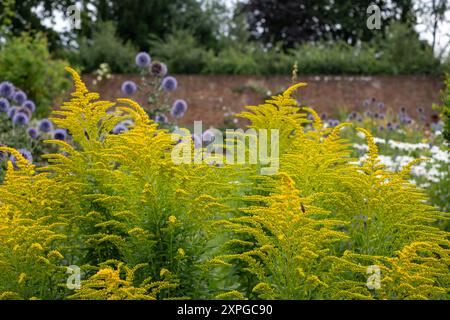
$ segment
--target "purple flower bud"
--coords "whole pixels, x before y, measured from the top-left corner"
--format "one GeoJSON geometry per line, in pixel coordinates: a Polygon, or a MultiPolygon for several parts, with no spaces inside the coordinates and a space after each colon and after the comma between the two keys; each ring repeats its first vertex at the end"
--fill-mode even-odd
{"type": "Polygon", "coordinates": [[[117,135],[118,134],[129,131],[129,128],[125,125],[121,123],[118,124],[113,128],[112,133],[117,135]]]}
{"type": "Polygon", "coordinates": [[[162,88],[166,91],[173,91],[177,89],[177,85],[178,85],[177,81],[174,77],[168,76],[162,80],[162,88]]]}
{"type": "Polygon", "coordinates": [[[59,129],[59,128],[54,131],[54,139],[57,140],[62,140],[62,141],[66,140],[67,136],[67,131],[64,129],[59,129]]]}
{"type": "Polygon", "coordinates": [[[14,124],[19,125],[24,125],[28,124],[29,120],[28,116],[24,113],[18,112],[16,112],[12,119],[14,124]]]}
{"type": "Polygon", "coordinates": [[[35,139],[38,137],[38,131],[34,128],[31,127],[27,129],[27,133],[30,138],[35,139]]]}
{"type": "Polygon", "coordinates": [[[10,106],[10,104],[8,100],[4,98],[0,98],[0,112],[7,112],[10,106]]]}
{"type": "Polygon", "coordinates": [[[13,119],[13,118],[16,113],[18,109],[16,106],[12,106],[14,107],[10,107],[7,112],[8,113],[8,117],[11,119],[13,119]]]}
{"type": "Polygon", "coordinates": [[[137,86],[136,86],[135,82],[131,81],[126,81],[122,84],[121,88],[122,92],[129,96],[133,95],[136,91],[137,90],[137,86]]]}
{"type": "Polygon", "coordinates": [[[155,121],[162,124],[167,123],[168,119],[166,118],[168,117],[163,114],[159,114],[155,116],[155,121]]]}
{"type": "MultiPolygon", "coordinates": [[[[27,161],[31,163],[33,162],[33,158],[32,153],[25,149],[20,149],[18,150],[17,150],[27,161]]],[[[12,155],[11,154],[10,159],[15,166],[16,163],[16,158],[12,155]]]]}
{"type": "Polygon", "coordinates": [[[53,125],[51,121],[47,119],[42,119],[44,120],[41,120],[38,127],[39,131],[43,132],[44,133],[48,133],[53,130],[53,125]]]}
{"type": "Polygon", "coordinates": [[[14,87],[11,83],[7,81],[4,81],[0,83],[0,96],[7,98],[11,98],[11,97],[14,93],[15,88],[14,87]]]}
{"type": "Polygon", "coordinates": [[[33,113],[36,109],[35,103],[33,101],[29,100],[28,100],[24,102],[22,106],[28,109],[33,113]]]}
{"type": "Polygon", "coordinates": [[[171,115],[175,118],[181,118],[187,110],[188,107],[186,101],[181,99],[179,99],[174,102],[174,103],[171,110],[171,115]]]}
{"type": "Polygon", "coordinates": [[[19,104],[20,105],[21,105],[27,100],[27,96],[24,92],[19,90],[20,91],[16,91],[13,95],[13,100],[19,104]]]}
{"type": "Polygon", "coordinates": [[[151,58],[149,54],[145,52],[141,52],[137,54],[135,60],[137,66],[141,68],[144,68],[149,66],[151,62],[151,58]]]}
{"type": "Polygon", "coordinates": [[[168,70],[166,65],[164,63],[157,61],[156,61],[152,63],[150,67],[150,71],[153,76],[162,77],[163,77],[167,74],[168,70]]]}

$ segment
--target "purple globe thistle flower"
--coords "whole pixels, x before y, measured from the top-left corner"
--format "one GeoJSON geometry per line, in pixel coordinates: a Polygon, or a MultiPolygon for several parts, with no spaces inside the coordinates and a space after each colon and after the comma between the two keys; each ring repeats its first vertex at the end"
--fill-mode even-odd
{"type": "Polygon", "coordinates": [[[27,129],[27,133],[30,138],[35,139],[38,137],[38,131],[34,128],[31,127],[27,129]]]}
{"type": "Polygon", "coordinates": [[[171,110],[171,115],[175,118],[181,118],[187,110],[187,106],[188,108],[186,101],[185,101],[181,99],[177,99],[174,103],[171,110]]]}
{"type": "Polygon", "coordinates": [[[32,113],[35,112],[36,108],[35,104],[34,102],[30,100],[27,100],[21,105],[31,111],[32,113]]]}
{"type": "Polygon", "coordinates": [[[383,110],[385,108],[385,104],[383,102],[379,102],[378,104],[378,108],[381,110],[383,110]]]}
{"type": "Polygon", "coordinates": [[[162,124],[167,123],[168,120],[166,115],[162,114],[159,114],[155,116],[155,121],[162,124]]]}
{"type": "Polygon", "coordinates": [[[134,94],[137,90],[137,86],[136,86],[135,82],[128,80],[123,83],[121,87],[122,92],[130,96],[134,94]]]}
{"type": "Polygon", "coordinates": [[[406,108],[405,107],[401,107],[400,109],[400,113],[405,114],[406,112],[406,108]]]}
{"type": "Polygon", "coordinates": [[[374,118],[377,119],[379,118],[379,113],[375,112],[374,114],[374,118]]]}
{"type": "Polygon", "coordinates": [[[160,77],[164,77],[167,74],[168,70],[166,64],[163,63],[158,61],[156,61],[152,63],[150,67],[150,73],[154,76],[160,77]]]}
{"type": "Polygon", "coordinates": [[[321,120],[326,120],[327,118],[327,114],[326,113],[322,113],[320,116],[321,120]]]}
{"type": "Polygon", "coordinates": [[[151,62],[151,58],[149,54],[145,52],[141,52],[137,54],[135,60],[137,66],[141,68],[144,68],[149,66],[151,62]]]}
{"type": "Polygon", "coordinates": [[[368,108],[370,106],[371,102],[371,100],[369,99],[367,99],[363,101],[363,106],[364,108],[368,108]]]}
{"type": "Polygon", "coordinates": [[[67,136],[67,131],[65,129],[61,129],[59,128],[55,130],[53,136],[55,140],[62,140],[62,141],[66,140],[67,136]]]}
{"type": "Polygon", "coordinates": [[[380,125],[379,128],[380,131],[382,131],[386,128],[382,125],[380,125]]]}
{"type": "Polygon", "coordinates": [[[213,129],[208,129],[204,131],[202,135],[202,140],[206,142],[212,142],[215,138],[215,134],[213,129]]]}
{"type": "Polygon", "coordinates": [[[17,113],[21,113],[26,114],[29,119],[31,119],[32,115],[31,111],[28,109],[24,107],[19,108],[17,109],[17,113]]]}
{"type": "Polygon", "coordinates": [[[418,107],[417,110],[417,112],[421,114],[424,113],[424,108],[422,107],[418,107]]]}
{"type": "Polygon", "coordinates": [[[372,112],[369,110],[368,109],[365,113],[366,116],[368,117],[372,117],[372,112]]]}
{"type": "Polygon", "coordinates": [[[400,124],[396,123],[398,124],[395,124],[394,128],[395,130],[399,130],[400,128],[400,124]]]}
{"type": "Polygon", "coordinates": [[[121,133],[129,131],[129,128],[125,125],[122,123],[117,124],[114,128],[113,127],[112,133],[116,135],[121,133]]]}
{"type": "Polygon", "coordinates": [[[8,117],[11,119],[13,119],[13,118],[16,113],[18,109],[16,106],[12,106],[14,107],[10,107],[7,112],[8,113],[8,117]]]}
{"type": "Polygon", "coordinates": [[[363,119],[360,115],[357,119],[358,122],[362,122],[363,120],[363,119]]]}
{"type": "Polygon", "coordinates": [[[388,130],[393,130],[393,126],[391,122],[388,122],[386,127],[387,127],[388,130]]]}
{"type": "Polygon", "coordinates": [[[379,115],[379,119],[382,120],[386,119],[385,118],[385,114],[384,113],[380,113],[379,115]]]}
{"type": "MultiPolygon", "coordinates": [[[[17,150],[25,159],[26,160],[31,163],[33,162],[33,158],[32,153],[25,149],[20,149],[18,150],[17,150]]],[[[16,158],[12,155],[11,154],[10,159],[15,166],[16,163],[16,158]]]]}
{"type": "Polygon", "coordinates": [[[177,89],[177,85],[178,85],[177,81],[174,77],[170,76],[166,76],[162,81],[162,88],[166,91],[173,91],[177,89]]]}
{"type": "Polygon", "coordinates": [[[419,119],[421,122],[425,122],[426,120],[426,116],[422,114],[421,114],[419,118],[419,119]]]}
{"type": "Polygon", "coordinates": [[[16,91],[13,95],[13,100],[19,104],[20,105],[21,105],[27,100],[27,96],[24,92],[19,90],[20,91],[16,91]]]}
{"type": "Polygon", "coordinates": [[[7,112],[10,106],[10,104],[8,100],[4,98],[0,98],[0,112],[7,112]]]}
{"type": "Polygon", "coordinates": [[[42,119],[44,120],[41,120],[38,127],[39,131],[43,132],[44,133],[48,133],[53,130],[53,125],[51,121],[47,119],[42,119]]]}
{"type": "Polygon", "coordinates": [[[10,98],[13,94],[15,89],[13,85],[9,82],[8,81],[4,81],[0,83],[0,96],[7,98],[10,98]]]}
{"type": "Polygon", "coordinates": [[[412,119],[408,116],[404,116],[403,118],[402,116],[401,122],[404,124],[408,124],[408,125],[412,123],[412,119]]]}

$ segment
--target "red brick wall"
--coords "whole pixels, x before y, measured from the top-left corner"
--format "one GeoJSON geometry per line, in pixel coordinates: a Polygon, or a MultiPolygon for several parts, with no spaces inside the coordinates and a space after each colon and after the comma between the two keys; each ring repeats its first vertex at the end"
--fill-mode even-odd
{"type": "MultiPolygon", "coordinates": [[[[299,81],[307,82],[309,86],[299,89],[298,98],[309,106],[313,107],[319,112],[332,112],[338,108],[361,109],[362,100],[373,97],[385,103],[386,107],[397,110],[401,107],[406,107],[413,116],[416,108],[420,106],[425,108],[428,114],[432,112],[431,105],[440,101],[440,91],[443,85],[442,79],[438,77],[426,76],[321,76],[299,77],[299,81]]],[[[180,123],[185,124],[192,124],[194,120],[203,120],[204,126],[215,125],[220,125],[223,119],[223,107],[227,107],[236,112],[242,110],[243,106],[258,104],[262,102],[262,95],[250,90],[244,90],[244,92],[237,92],[239,87],[245,86],[251,83],[256,83],[274,92],[278,92],[289,85],[291,81],[289,76],[273,76],[269,77],[257,76],[196,75],[177,75],[179,87],[172,95],[173,98],[184,98],[188,103],[190,108],[180,123]]],[[[103,99],[113,99],[124,96],[120,90],[122,82],[129,79],[139,82],[139,75],[115,75],[113,79],[103,81],[97,85],[92,85],[92,76],[85,77],[88,86],[91,90],[100,92],[103,99]]],[[[142,104],[146,102],[145,95],[139,92],[132,98],[142,104]]]]}

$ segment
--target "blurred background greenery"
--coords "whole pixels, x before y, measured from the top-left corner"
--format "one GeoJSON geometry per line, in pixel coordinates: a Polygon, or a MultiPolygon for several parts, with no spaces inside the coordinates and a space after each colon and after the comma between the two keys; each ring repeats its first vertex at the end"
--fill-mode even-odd
{"type": "Polygon", "coordinates": [[[177,74],[250,74],[259,75],[290,74],[295,63],[300,74],[424,74],[441,75],[450,70],[450,61],[445,40],[448,35],[450,4],[445,0],[416,1],[412,0],[341,1],[323,0],[235,0],[86,0],[80,1],[58,0],[5,0],[0,3],[0,79],[6,79],[27,92],[36,103],[39,116],[48,113],[51,98],[59,97],[67,88],[68,83],[62,70],[62,64],[70,64],[85,73],[93,73],[103,63],[108,63],[112,73],[125,73],[138,72],[133,59],[137,51],[149,51],[153,58],[167,62],[170,72],[177,74]],[[380,6],[382,23],[380,30],[370,30],[365,26],[368,16],[367,9],[372,3],[380,6]],[[73,3],[80,9],[81,29],[70,28],[64,15],[73,3]]]}

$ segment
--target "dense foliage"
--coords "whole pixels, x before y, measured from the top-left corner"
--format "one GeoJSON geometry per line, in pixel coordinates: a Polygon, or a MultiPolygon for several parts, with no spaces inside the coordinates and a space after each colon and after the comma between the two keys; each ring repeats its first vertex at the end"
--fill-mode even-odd
{"type": "Polygon", "coordinates": [[[26,91],[29,99],[33,100],[36,105],[36,111],[38,115],[47,115],[53,106],[53,102],[61,103],[61,98],[69,87],[70,83],[62,70],[66,63],[62,60],[54,59],[48,50],[47,41],[44,35],[39,33],[24,33],[17,37],[8,37],[5,43],[0,46],[0,81],[9,81],[19,88],[26,91]]]}
{"type": "Polygon", "coordinates": [[[173,73],[237,74],[257,74],[261,75],[289,74],[294,64],[298,64],[299,74],[441,74],[443,66],[433,53],[430,46],[420,40],[417,34],[401,24],[394,24],[388,29],[387,38],[377,38],[371,42],[364,42],[358,45],[354,46],[342,41],[297,44],[294,48],[285,51],[279,46],[266,48],[257,43],[249,43],[244,39],[235,40],[224,39],[218,50],[212,50],[202,46],[188,30],[179,30],[163,39],[152,39],[150,44],[155,55],[169,62],[169,67],[173,73]],[[413,51],[414,55],[409,54],[413,51]]]}
{"type": "Polygon", "coordinates": [[[413,0],[397,0],[393,1],[377,0],[352,1],[348,0],[335,1],[329,0],[304,0],[288,1],[266,0],[250,0],[242,2],[240,10],[245,13],[253,38],[260,39],[265,43],[271,44],[280,41],[287,47],[292,47],[296,44],[309,41],[328,40],[339,40],[355,44],[359,41],[369,41],[377,34],[365,27],[368,16],[367,9],[370,5],[376,5],[380,8],[381,28],[381,33],[393,22],[398,21],[411,25],[415,22],[415,13],[413,9],[413,0]]]}
{"type": "Polygon", "coordinates": [[[273,175],[260,175],[261,162],[247,165],[203,163],[175,164],[170,155],[177,146],[192,148],[191,141],[161,130],[138,104],[128,99],[119,99],[115,102],[98,100],[100,95],[88,91],[76,72],[69,68],[76,84],[72,99],[52,114],[54,122],[72,134],[74,145],[55,140],[48,141],[60,146],[60,152],[47,155],[49,166],[38,169],[13,149],[0,146],[0,151],[11,154],[17,159],[15,165],[8,160],[5,180],[0,186],[0,237],[3,244],[0,248],[0,297],[28,299],[153,299],[186,297],[193,298],[332,299],[448,299],[450,256],[448,234],[434,225],[435,221],[446,216],[427,204],[424,192],[406,179],[417,159],[397,173],[388,172],[378,159],[378,150],[370,133],[364,129],[356,129],[367,138],[369,152],[362,164],[355,163],[349,143],[340,136],[340,131],[352,129],[345,123],[328,129],[312,109],[297,106],[297,101],[291,97],[293,91],[304,84],[296,85],[262,105],[249,107],[240,116],[250,120],[250,129],[279,129],[280,171],[273,175]],[[83,272],[80,290],[72,291],[66,286],[69,265],[79,266],[83,272]],[[134,123],[129,131],[114,135],[111,131],[118,123],[128,119],[134,123]],[[368,278],[372,269],[380,270],[379,284],[368,278]],[[312,124],[310,131],[303,128],[307,122],[312,124]]]}

